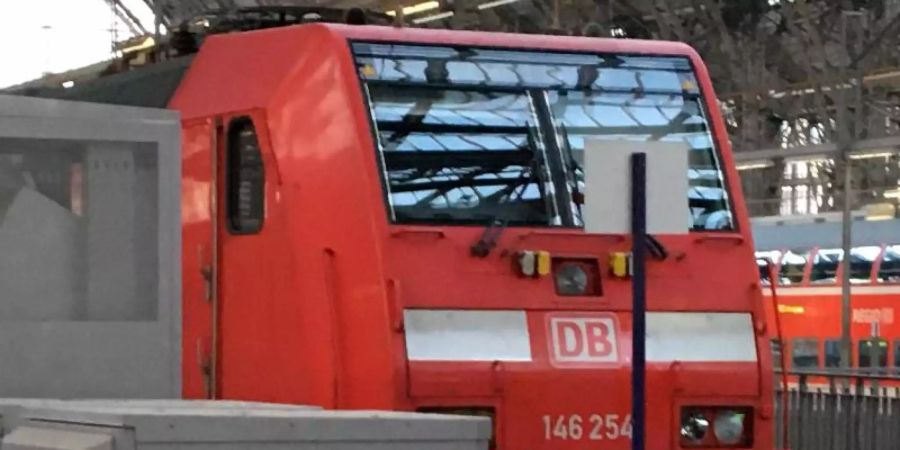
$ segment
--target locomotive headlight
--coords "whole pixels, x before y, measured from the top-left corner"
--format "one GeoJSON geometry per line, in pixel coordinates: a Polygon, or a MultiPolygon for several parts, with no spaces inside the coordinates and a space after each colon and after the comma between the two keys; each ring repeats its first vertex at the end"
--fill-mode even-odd
{"type": "Polygon", "coordinates": [[[588,275],[584,268],[579,264],[574,262],[566,262],[559,265],[555,274],[555,280],[558,294],[568,296],[577,296],[586,295],[588,287],[588,275]]]}
{"type": "Polygon", "coordinates": [[[682,423],[680,432],[682,443],[693,446],[701,444],[706,439],[710,426],[710,420],[701,412],[691,412],[684,415],[682,419],[682,423]]]}
{"type": "Polygon", "coordinates": [[[748,448],[752,447],[753,408],[738,406],[688,406],[681,409],[680,446],[687,448],[748,448]]]}
{"type": "Polygon", "coordinates": [[[714,423],[714,433],[717,440],[720,444],[730,446],[739,444],[744,439],[744,428],[745,414],[730,410],[720,410],[717,414],[714,423]]]}

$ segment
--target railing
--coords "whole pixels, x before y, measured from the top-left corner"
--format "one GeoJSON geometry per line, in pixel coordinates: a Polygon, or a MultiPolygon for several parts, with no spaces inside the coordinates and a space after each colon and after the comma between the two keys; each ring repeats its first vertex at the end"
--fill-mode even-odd
{"type": "Polygon", "coordinates": [[[884,450],[900,448],[900,374],[895,370],[883,370],[876,372],[869,370],[792,370],[787,373],[790,380],[786,394],[780,386],[776,395],[776,448],[796,450],[884,450]],[[783,442],[783,407],[787,406],[788,442],[783,442]]]}

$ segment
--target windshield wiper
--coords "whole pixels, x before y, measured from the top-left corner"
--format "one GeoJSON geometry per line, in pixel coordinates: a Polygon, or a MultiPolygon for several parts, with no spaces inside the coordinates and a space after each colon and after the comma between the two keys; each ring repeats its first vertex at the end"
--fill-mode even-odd
{"type": "Polygon", "coordinates": [[[647,233],[646,236],[646,243],[647,249],[652,258],[662,261],[668,259],[669,253],[665,246],[651,234],[647,233]]]}
{"type": "MultiPolygon", "coordinates": [[[[501,211],[490,216],[490,223],[484,230],[478,241],[470,247],[470,251],[473,256],[481,258],[487,257],[491,251],[497,244],[504,230],[508,224],[505,213],[501,211]]],[[[525,184],[520,186],[518,194],[515,193],[515,186],[510,194],[509,202],[522,200],[522,198],[527,188],[527,179],[525,184]]],[[[519,180],[525,179],[524,174],[521,174],[519,180]]]]}
{"type": "Polygon", "coordinates": [[[488,225],[484,230],[478,241],[470,247],[471,256],[482,258],[488,257],[492,250],[497,244],[507,224],[505,220],[493,217],[488,225]]]}

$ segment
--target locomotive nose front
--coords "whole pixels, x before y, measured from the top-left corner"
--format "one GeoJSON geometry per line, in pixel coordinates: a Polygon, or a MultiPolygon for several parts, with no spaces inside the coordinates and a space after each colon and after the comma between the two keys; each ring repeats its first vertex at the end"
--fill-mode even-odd
{"type": "MultiPolygon", "coordinates": [[[[488,311],[445,311],[407,311],[406,323],[410,362],[410,387],[422,410],[488,415],[494,418],[497,448],[521,450],[630,449],[633,437],[631,340],[632,314],[628,312],[488,311]],[[458,363],[446,363],[448,358],[458,358],[458,363]]],[[[737,313],[651,313],[648,318],[648,350],[646,406],[646,449],[711,448],[761,448],[754,444],[766,441],[755,422],[766,419],[758,404],[758,374],[753,330],[748,315],[737,313]]]]}

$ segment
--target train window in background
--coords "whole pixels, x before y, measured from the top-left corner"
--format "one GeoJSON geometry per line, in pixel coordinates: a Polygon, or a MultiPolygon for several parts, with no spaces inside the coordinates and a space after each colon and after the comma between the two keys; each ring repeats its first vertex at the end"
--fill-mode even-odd
{"type": "Polygon", "coordinates": [[[851,249],[850,268],[850,280],[854,283],[867,283],[871,281],[871,274],[874,263],[878,258],[882,249],[878,246],[863,246],[851,249]]]}
{"type": "Polygon", "coordinates": [[[900,339],[894,341],[894,356],[893,360],[895,369],[896,368],[900,368],[900,339]]]}
{"type": "Polygon", "coordinates": [[[782,369],[782,345],[780,339],[771,339],[770,344],[773,360],[773,364],[776,369],[782,369]]]}
{"type": "Polygon", "coordinates": [[[874,359],[877,368],[883,368],[887,366],[887,357],[888,343],[884,339],[873,338],[859,341],[859,349],[858,368],[862,369],[871,368],[874,359]]]}
{"type": "Polygon", "coordinates": [[[885,248],[884,254],[877,277],[879,282],[900,282],[900,245],[893,245],[885,248]]]}
{"type": "Polygon", "coordinates": [[[809,257],[809,251],[790,251],[783,253],[779,275],[779,285],[788,285],[801,284],[803,280],[805,268],[809,257]]]}
{"type": "Polygon", "coordinates": [[[824,341],[824,366],[827,368],[837,368],[841,367],[842,358],[841,357],[841,339],[829,339],[824,341]]]}
{"type": "Polygon", "coordinates": [[[837,273],[839,265],[843,258],[843,251],[840,249],[819,249],[814,256],[810,273],[810,282],[814,284],[824,284],[835,283],[837,280],[837,273]]]}
{"type": "Polygon", "coordinates": [[[229,126],[228,134],[226,162],[227,210],[229,231],[233,234],[251,234],[258,233],[262,228],[264,217],[264,209],[265,181],[263,161],[255,128],[251,119],[244,117],[233,120],[229,126]]]}
{"type": "Polygon", "coordinates": [[[801,368],[814,368],[818,367],[818,339],[810,338],[797,338],[793,340],[792,347],[792,368],[796,369],[801,368]]]}
{"type": "Polygon", "coordinates": [[[769,285],[770,283],[768,267],[765,260],[772,262],[773,264],[777,264],[781,257],[781,252],[776,250],[772,251],[765,251],[755,252],[755,256],[758,267],[761,285],[769,285]]]}

